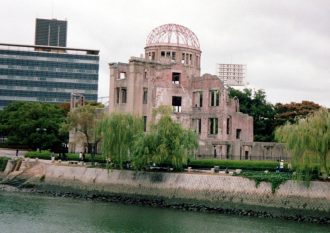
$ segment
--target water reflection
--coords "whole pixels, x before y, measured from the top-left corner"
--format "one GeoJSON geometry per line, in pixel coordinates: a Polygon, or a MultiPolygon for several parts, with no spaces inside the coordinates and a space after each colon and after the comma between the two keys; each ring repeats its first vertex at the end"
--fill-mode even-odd
{"type": "Polygon", "coordinates": [[[18,193],[5,193],[0,193],[0,233],[15,233],[22,232],[29,233],[50,232],[54,233],[61,232],[67,232],[71,233],[82,232],[102,233],[109,232],[121,232],[125,233],[140,232],[176,233],[193,232],[199,233],[208,232],[254,232],[258,233],[271,232],[295,232],[299,233],[310,232],[329,232],[329,226],[293,222],[274,219],[261,219],[250,217],[228,216],[219,214],[187,212],[175,210],[136,206],[78,200],[66,198],[57,198],[18,193]]]}

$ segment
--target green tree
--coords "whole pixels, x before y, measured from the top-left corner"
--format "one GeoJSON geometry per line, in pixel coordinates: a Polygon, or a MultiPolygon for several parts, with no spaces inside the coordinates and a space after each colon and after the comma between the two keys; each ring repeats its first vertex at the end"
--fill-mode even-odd
{"type": "Polygon", "coordinates": [[[65,120],[65,112],[57,106],[53,104],[34,102],[13,102],[0,111],[0,131],[3,136],[7,138],[7,144],[10,146],[14,146],[25,147],[33,149],[49,149],[56,150],[60,148],[62,143],[67,142],[67,134],[64,134],[59,131],[60,126],[65,120]]]}
{"type": "Polygon", "coordinates": [[[95,105],[86,104],[83,106],[77,107],[69,112],[68,114],[66,123],[62,125],[62,129],[69,131],[72,130],[76,133],[76,140],[80,140],[84,146],[88,148],[88,152],[90,152],[94,155],[95,150],[98,143],[99,143],[100,139],[96,132],[97,126],[97,122],[102,119],[103,113],[103,105],[99,104],[95,105]]]}
{"type": "Polygon", "coordinates": [[[181,124],[173,121],[164,107],[160,107],[158,112],[162,114],[158,122],[152,125],[149,133],[141,134],[135,139],[133,154],[134,154],[133,161],[134,168],[140,169],[147,165],[152,163],[161,164],[170,164],[177,170],[181,170],[187,163],[188,158],[198,146],[197,134],[190,130],[183,129],[181,124]]]}
{"type": "Polygon", "coordinates": [[[246,88],[241,91],[233,88],[229,88],[229,95],[231,98],[238,97],[240,106],[240,111],[249,115],[253,117],[254,121],[253,120],[254,126],[254,141],[274,141],[274,131],[275,127],[274,122],[275,111],[274,106],[266,101],[266,94],[264,90],[260,90],[254,91],[246,88]]]}
{"type": "Polygon", "coordinates": [[[123,167],[123,164],[131,159],[131,154],[133,150],[134,141],[137,135],[141,135],[143,132],[143,120],[129,114],[119,113],[113,113],[110,115],[105,117],[99,122],[98,127],[98,134],[102,141],[102,153],[106,158],[110,160],[121,168],[123,167]]]}
{"type": "Polygon", "coordinates": [[[308,178],[308,175],[311,171],[316,170],[326,178],[329,174],[328,160],[330,160],[330,112],[326,109],[322,108],[305,119],[300,119],[296,124],[290,124],[280,127],[276,130],[276,139],[285,143],[292,156],[292,164],[294,169],[300,174],[306,176],[302,178],[308,178]]]}

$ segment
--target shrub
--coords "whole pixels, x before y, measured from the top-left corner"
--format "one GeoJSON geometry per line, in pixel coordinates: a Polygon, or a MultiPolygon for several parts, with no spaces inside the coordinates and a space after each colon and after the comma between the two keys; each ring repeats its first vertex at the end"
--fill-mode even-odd
{"type": "Polygon", "coordinates": [[[0,157],[0,172],[3,172],[5,170],[7,163],[9,159],[10,158],[4,157],[0,157]]]}
{"type": "Polygon", "coordinates": [[[37,158],[41,159],[50,160],[52,155],[52,154],[53,153],[48,150],[44,150],[40,151],[30,151],[25,154],[25,157],[28,158],[37,158]]]}
{"type": "Polygon", "coordinates": [[[267,182],[271,183],[271,186],[272,192],[273,194],[280,185],[288,180],[292,179],[292,175],[288,173],[272,173],[274,172],[267,173],[261,172],[257,172],[253,171],[255,172],[243,172],[237,175],[238,176],[246,177],[247,178],[255,181],[256,185],[257,188],[261,182],[267,182]]]}
{"type": "MultiPolygon", "coordinates": [[[[275,161],[268,161],[248,160],[193,160],[188,163],[188,167],[189,166],[193,168],[211,168],[215,166],[219,166],[220,169],[226,169],[224,168],[233,169],[251,170],[258,171],[268,170],[271,171],[275,171],[279,163],[275,161]]],[[[284,165],[287,167],[287,164],[284,165]]]]}

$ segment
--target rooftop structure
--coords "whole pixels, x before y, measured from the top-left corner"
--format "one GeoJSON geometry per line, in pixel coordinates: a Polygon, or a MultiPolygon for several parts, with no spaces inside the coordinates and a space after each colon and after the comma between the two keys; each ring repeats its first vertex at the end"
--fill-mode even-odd
{"type": "Polygon", "coordinates": [[[200,46],[199,41],[196,35],[189,29],[181,25],[175,24],[166,24],[156,28],[151,31],[147,38],[146,46],[148,47],[150,46],[169,45],[174,46],[187,47],[193,49],[200,50],[200,46]]]}
{"type": "Polygon", "coordinates": [[[54,19],[42,19],[38,18],[36,19],[35,40],[35,45],[53,46],[62,47],[66,47],[67,37],[67,21],[54,19]]]}

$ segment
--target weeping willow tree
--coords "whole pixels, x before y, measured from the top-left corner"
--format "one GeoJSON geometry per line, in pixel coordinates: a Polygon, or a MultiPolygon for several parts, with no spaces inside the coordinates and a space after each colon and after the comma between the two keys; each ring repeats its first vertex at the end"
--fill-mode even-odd
{"type": "Polygon", "coordinates": [[[190,130],[185,129],[178,123],[173,121],[170,116],[171,111],[167,111],[165,107],[160,107],[155,113],[161,114],[160,118],[157,123],[153,124],[149,133],[139,135],[134,142],[133,157],[133,166],[138,169],[140,169],[149,164],[155,163],[158,164],[168,164],[173,166],[177,170],[182,170],[183,166],[187,164],[188,158],[198,146],[198,142],[196,133],[190,130]]]}
{"type": "Polygon", "coordinates": [[[293,169],[297,171],[301,178],[306,179],[310,179],[311,172],[316,171],[324,177],[328,177],[329,173],[330,147],[330,114],[328,110],[323,108],[313,114],[308,118],[299,120],[296,124],[288,124],[277,129],[275,135],[277,140],[286,143],[287,149],[292,153],[292,163],[293,169]]]}
{"type": "Polygon", "coordinates": [[[124,163],[131,159],[131,154],[134,142],[136,136],[143,133],[143,120],[129,114],[119,113],[113,113],[105,117],[99,122],[97,133],[101,136],[102,148],[102,155],[115,164],[122,168],[124,163]]]}

